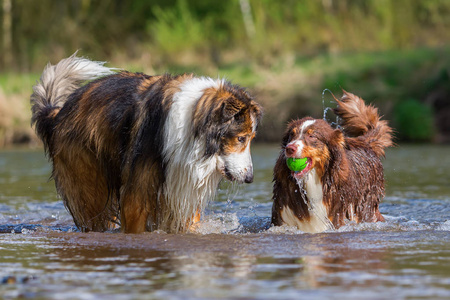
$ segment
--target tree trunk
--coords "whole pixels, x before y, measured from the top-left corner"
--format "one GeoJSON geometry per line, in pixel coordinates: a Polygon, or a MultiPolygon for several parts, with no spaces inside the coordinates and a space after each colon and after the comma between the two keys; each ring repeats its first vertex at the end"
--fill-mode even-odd
{"type": "Polygon", "coordinates": [[[12,5],[11,0],[3,0],[3,27],[2,25],[3,31],[2,35],[3,37],[3,65],[6,69],[12,67],[12,5]]]}

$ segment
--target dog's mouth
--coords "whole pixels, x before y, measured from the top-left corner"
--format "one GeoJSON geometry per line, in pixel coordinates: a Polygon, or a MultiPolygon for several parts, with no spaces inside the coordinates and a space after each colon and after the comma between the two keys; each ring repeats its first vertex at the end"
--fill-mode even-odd
{"type": "Polygon", "coordinates": [[[226,166],[221,172],[223,176],[226,179],[232,182],[236,182],[240,184],[245,183],[252,183],[253,181],[253,173],[247,173],[241,178],[234,176],[226,166]]]}
{"type": "Polygon", "coordinates": [[[223,171],[222,169],[222,174],[226,179],[230,181],[234,181],[236,180],[227,167],[224,167],[223,171]]]}
{"type": "Polygon", "coordinates": [[[224,158],[218,157],[217,164],[216,166],[221,175],[227,180],[241,184],[242,183],[251,183],[253,180],[253,168],[252,164],[247,162],[248,161],[240,162],[232,159],[227,162],[224,158]],[[245,167],[242,166],[245,165],[245,167]]]}
{"type": "Polygon", "coordinates": [[[308,157],[306,163],[306,167],[304,168],[300,171],[291,171],[291,174],[294,178],[299,179],[303,178],[312,168],[312,162],[311,158],[308,157]]]}

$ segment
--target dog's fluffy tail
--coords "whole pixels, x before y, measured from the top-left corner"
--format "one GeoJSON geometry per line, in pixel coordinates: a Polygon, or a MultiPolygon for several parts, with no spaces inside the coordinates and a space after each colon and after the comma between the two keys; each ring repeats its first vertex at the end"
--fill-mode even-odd
{"type": "Polygon", "coordinates": [[[54,124],[54,118],[71,94],[85,82],[91,80],[114,73],[114,69],[104,67],[104,62],[96,62],[81,57],[77,57],[76,52],[71,56],[62,60],[56,65],[47,64],[38,82],[33,87],[33,93],[30,98],[32,114],[31,124],[35,126],[36,133],[43,140],[46,151],[48,148],[52,133],[54,124]]]}
{"type": "Polygon", "coordinates": [[[388,125],[387,121],[381,119],[378,113],[378,109],[371,105],[366,105],[363,99],[350,93],[343,91],[344,94],[340,100],[336,99],[338,105],[333,111],[342,119],[340,124],[347,135],[353,137],[360,137],[364,139],[378,156],[381,157],[385,154],[384,149],[387,147],[393,146],[392,135],[393,130],[388,125]]]}

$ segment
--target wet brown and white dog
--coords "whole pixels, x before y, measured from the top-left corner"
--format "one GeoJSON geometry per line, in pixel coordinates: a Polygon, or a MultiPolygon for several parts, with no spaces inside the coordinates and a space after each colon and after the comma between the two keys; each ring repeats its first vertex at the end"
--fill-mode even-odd
{"type": "Polygon", "coordinates": [[[244,89],[223,80],[194,76],[194,74],[150,76],[141,73],[119,72],[74,54],[55,65],[46,66],[39,82],[34,86],[31,98],[33,116],[32,121],[53,165],[53,177],[58,191],[78,228],[84,231],[105,231],[119,221],[123,232],[134,233],[159,229],[171,232],[185,232],[193,222],[198,220],[208,201],[214,198],[218,184],[224,178],[241,183],[253,181],[253,172],[250,148],[261,114],[261,108],[244,89]]]}
{"type": "Polygon", "coordinates": [[[274,170],[274,178],[272,220],[273,225],[284,225],[296,226],[304,232],[320,232],[342,226],[346,219],[357,222],[373,222],[385,220],[379,211],[379,204],[384,195],[384,185],[383,168],[380,158],[384,156],[384,149],[393,145],[392,138],[392,130],[385,121],[380,120],[377,109],[372,106],[366,106],[361,98],[344,91],[343,97],[337,101],[335,112],[341,119],[341,129],[334,129],[324,120],[307,117],[300,120],[295,120],[290,123],[282,141],[282,148],[274,170]],[[285,159],[290,158],[307,158],[307,165],[301,172],[293,172],[288,169],[285,159]]]}

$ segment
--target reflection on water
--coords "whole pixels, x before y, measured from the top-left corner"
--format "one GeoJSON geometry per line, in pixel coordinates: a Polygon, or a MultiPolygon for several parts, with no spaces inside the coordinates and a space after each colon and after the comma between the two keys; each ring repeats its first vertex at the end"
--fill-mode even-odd
{"type": "Polygon", "coordinates": [[[387,222],[372,224],[348,224],[337,231],[318,234],[305,234],[288,227],[270,228],[271,171],[278,152],[277,146],[257,146],[253,150],[255,173],[255,182],[230,191],[227,183],[222,184],[218,199],[209,206],[207,214],[197,228],[197,233],[173,235],[160,232],[132,235],[117,233],[81,233],[76,231],[69,215],[55,195],[53,182],[47,182],[51,170],[42,153],[26,151],[0,152],[0,283],[0,298],[75,299],[190,299],[196,298],[275,299],[326,299],[333,298],[362,299],[422,298],[445,299],[450,297],[450,174],[446,169],[450,166],[449,147],[433,146],[404,146],[388,151],[385,163],[387,187],[387,196],[380,208],[387,222]]]}
{"type": "Polygon", "coordinates": [[[30,276],[28,282],[0,287],[6,299],[20,296],[47,299],[90,299],[94,294],[96,299],[116,299],[145,298],[180,299],[201,298],[233,298],[294,299],[300,297],[318,299],[331,297],[391,299],[394,294],[396,299],[419,296],[436,298],[449,296],[449,277],[450,245],[448,232],[435,232],[433,237],[418,231],[412,232],[365,232],[292,235],[255,234],[249,235],[172,235],[156,233],[136,235],[106,234],[59,233],[12,235],[0,250],[2,256],[1,273],[19,277],[30,276]]]}

